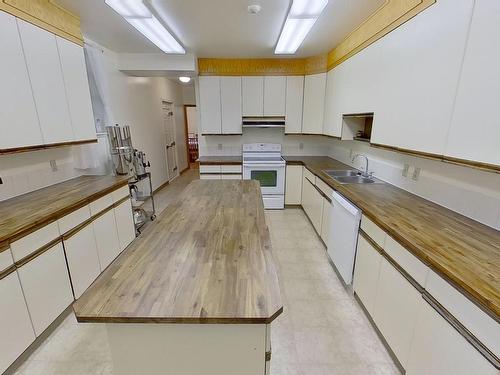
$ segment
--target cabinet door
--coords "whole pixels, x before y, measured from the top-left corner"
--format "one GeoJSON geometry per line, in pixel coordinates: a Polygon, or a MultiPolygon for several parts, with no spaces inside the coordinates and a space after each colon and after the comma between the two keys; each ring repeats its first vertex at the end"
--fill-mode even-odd
{"type": "Polygon", "coordinates": [[[321,224],[323,213],[323,197],[319,193],[311,182],[307,178],[303,178],[303,207],[314,227],[317,233],[321,233],[321,224]]]}
{"type": "Polygon", "coordinates": [[[406,368],[407,361],[416,321],[419,304],[421,299],[421,294],[389,263],[384,257],[381,263],[379,279],[373,314],[373,319],[379,329],[403,367],[406,368]]]}
{"type": "Polygon", "coordinates": [[[83,48],[78,45],[60,37],[56,37],[59,54],[62,70],[69,109],[75,140],[87,140],[96,138],[96,133],[93,115],[86,67],[83,48]]]}
{"type": "Polygon", "coordinates": [[[361,236],[358,236],[357,251],[354,272],[353,287],[355,292],[370,315],[373,315],[379,277],[382,256],[366,239],[361,236]]]}
{"type": "Polygon", "coordinates": [[[319,74],[309,75],[305,77],[304,90],[304,98],[302,132],[308,134],[322,134],[323,130],[324,103],[325,99],[326,77],[326,73],[321,73],[319,74]]]}
{"type": "Polygon", "coordinates": [[[17,19],[18,24],[33,92],[43,138],[45,144],[72,141],[74,138],[64,84],[55,35],[24,21],[17,19]]]}
{"type": "Polygon", "coordinates": [[[301,195],[302,197],[302,181],[303,177],[302,174],[303,166],[290,165],[286,167],[285,192],[285,204],[292,205],[300,205],[302,202],[301,195]]]}
{"type": "Polygon", "coordinates": [[[264,112],[264,77],[251,77],[244,76],[242,79],[242,116],[263,116],[264,112]]]}
{"type": "Polygon", "coordinates": [[[127,199],[117,207],[115,207],[114,211],[118,234],[119,241],[120,245],[120,252],[124,250],[135,238],[135,227],[132,214],[132,208],[130,199],[127,199]]]}
{"type": "Polygon", "coordinates": [[[110,210],[92,222],[95,235],[101,270],[102,271],[120,254],[120,246],[115,218],[113,210],[110,210]]]}
{"type": "Polygon", "coordinates": [[[62,245],[63,244],[59,243],[48,250],[19,268],[18,271],[21,284],[25,295],[28,308],[36,335],[38,336],[70,305],[73,301],[73,296],[62,245]]]}
{"type": "Polygon", "coordinates": [[[441,375],[445,374],[462,375],[476,374],[487,375],[497,375],[498,371],[462,336],[436,311],[425,301],[421,298],[419,312],[406,371],[407,375],[441,375]]]}
{"type": "Polygon", "coordinates": [[[90,223],[72,236],[64,240],[64,246],[66,253],[70,275],[72,281],[75,298],[78,299],[99,275],[101,269],[93,227],[90,223]]]}
{"type": "Polygon", "coordinates": [[[200,114],[201,128],[201,134],[221,134],[222,131],[221,126],[221,102],[220,81],[220,77],[202,76],[199,79],[200,114]]]}
{"type": "Polygon", "coordinates": [[[3,373],[24,351],[34,340],[35,336],[19,280],[17,272],[13,272],[4,278],[0,280],[0,309],[1,313],[0,326],[0,373],[3,373]]]}
{"type": "Polygon", "coordinates": [[[5,149],[25,146],[42,145],[43,141],[36,111],[21,43],[15,18],[4,12],[0,12],[0,48],[1,52],[0,65],[1,78],[0,91],[0,134],[0,149],[5,149]]]}
{"type": "Polygon", "coordinates": [[[324,126],[323,133],[330,136],[341,137],[342,125],[342,114],[341,103],[345,89],[345,88],[341,83],[341,79],[344,75],[342,66],[341,65],[327,72],[327,77],[324,112],[324,126]]]}
{"type": "Polygon", "coordinates": [[[285,129],[285,133],[302,133],[303,100],[304,98],[304,76],[288,76],[286,83],[286,111],[285,118],[286,122],[285,129]]]}
{"type": "Polygon", "coordinates": [[[286,100],[286,77],[282,76],[266,76],[264,79],[264,116],[285,116],[286,100]]]}
{"type": "Polygon", "coordinates": [[[328,245],[329,238],[330,224],[330,220],[331,204],[327,199],[323,197],[322,219],[321,222],[322,222],[321,227],[321,237],[324,243],[328,245]]]}
{"type": "Polygon", "coordinates": [[[241,77],[220,77],[221,97],[222,121],[222,134],[242,134],[242,115],[241,109],[242,105],[241,92],[241,77]]]}
{"type": "Polygon", "coordinates": [[[458,91],[451,126],[449,133],[445,155],[457,158],[497,165],[500,165],[500,128],[497,116],[491,114],[491,109],[497,107],[500,100],[500,71],[497,64],[500,59],[500,44],[491,42],[491,36],[500,35],[500,2],[488,0],[476,0],[472,22],[458,91]]]}

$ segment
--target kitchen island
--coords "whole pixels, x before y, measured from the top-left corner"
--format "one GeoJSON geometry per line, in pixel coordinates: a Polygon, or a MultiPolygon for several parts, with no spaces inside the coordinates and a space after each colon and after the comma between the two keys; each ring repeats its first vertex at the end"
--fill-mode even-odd
{"type": "Polygon", "coordinates": [[[113,358],[114,372],[121,375],[136,374],[227,374],[252,375],[268,373],[270,354],[270,324],[283,310],[276,268],[273,258],[269,233],[265,220],[260,187],[257,181],[209,181],[195,180],[187,187],[175,203],[171,204],[157,219],[94,283],[73,306],[78,322],[106,323],[113,358]]]}

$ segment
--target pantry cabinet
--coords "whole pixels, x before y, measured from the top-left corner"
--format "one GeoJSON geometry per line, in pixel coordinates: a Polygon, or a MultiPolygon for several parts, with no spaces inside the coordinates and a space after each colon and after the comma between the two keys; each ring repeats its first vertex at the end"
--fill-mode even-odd
{"type": "Polygon", "coordinates": [[[326,83],[326,73],[318,73],[320,74],[309,75],[305,76],[304,89],[303,119],[302,122],[302,133],[309,134],[323,134],[323,125],[324,107],[326,83]]]}
{"type": "Polygon", "coordinates": [[[0,124],[0,149],[5,149],[43,144],[42,132],[39,125],[28,74],[16,21],[16,18],[4,12],[0,12],[0,49],[1,53],[0,64],[1,79],[0,90],[0,100],[2,104],[0,110],[1,119],[0,124]]]}
{"type": "Polygon", "coordinates": [[[492,41],[492,37],[500,34],[500,2],[488,0],[476,0],[460,81],[446,147],[445,156],[496,165],[500,165],[500,127],[498,123],[498,117],[490,112],[500,104],[500,92],[498,88],[500,84],[500,71],[497,64],[500,59],[500,44],[492,41]]]}
{"type": "Polygon", "coordinates": [[[19,278],[25,295],[28,308],[36,335],[40,335],[73,301],[73,295],[72,291],[62,244],[60,242],[40,255],[18,268],[19,278]]]}
{"type": "Polygon", "coordinates": [[[303,175],[302,173],[303,167],[299,165],[286,165],[285,188],[285,205],[300,205],[302,202],[302,191],[303,175]]]}
{"type": "Polygon", "coordinates": [[[74,140],[79,141],[83,140],[96,139],[96,133],[93,114],[86,67],[84,53],[82,47],[65,39],[56,36],[57,46],[59,54],[65,88],[65,92],[74,135],[74,140]]]}
{"type": "Polygon", "coordinates": [[[221,134],[222,130],[221,98],[220,81],[219,77],[207,76],[201,76],[199,79],[200,116],[201,134],[221,134]]]}
{"type": "Polygon", "coordinates": [[[264,77],[260,76],[243,76],[242,79],[242,116],[263,116],[264,112],[264,77]]]}
{"type": "Polygon", "coordinates": [[[414,331],[414,336],[408,361],[406,368],[406,374],[411,375],[418,375],[422,374],[431,375],[440,375],[444,374],[465,375],[473,374],[490,375],[498,375],[498,370],[491,364],[428,303],[424,299],[420,299],[416,324],[414,331]]]}
{"type": "Polygon", "coordinates": [[[286,93],[287,77],[283,76],[265,76],[264,79],[264,108],[263,112],[264,116],[285,116],[286,100],[286,93]]]}
{"type": "Polygon", "coordinates": [[[0,280],[0,309],[1,313],[0,326],[0,373],[3,373],[14,361],[35,339],[35,334],[30,319],[18,276],[15,271],[0,280]]]}
{"type": "Polygon", "coordinates": [[[220,80],[221,102],[221,130],[222,134],[242,134],[242,120],[241,77],[221,77],[220,80]]]}
{"type": "Polygon", "coordinates": [[[302,133],[303,102],[304,94],[304,76],[289,76],[286,78],[285,121],[285,134],[298,134],[302,133]]]}
{"type": "Polygon", "coordinates": [[[45,144],[66,142],[74,139],[73,131],[68,106],[56,39],[55,35],[50,33],[22,20],[18,19],[18,25],[31,84],[43,138],[45,144]]]}

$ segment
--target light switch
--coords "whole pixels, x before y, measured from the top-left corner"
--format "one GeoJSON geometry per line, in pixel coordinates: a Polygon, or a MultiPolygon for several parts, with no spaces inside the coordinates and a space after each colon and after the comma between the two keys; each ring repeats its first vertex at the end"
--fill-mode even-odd
{"type": "Polygon", "coordinates": [[[408,163],[405,163],[402,171],[402,176],[406,178],[407,176],[408,178],[408,174],[410,166],[408,163]]]}
{"type": "Polygon", "coordinates": [[[56,160],[50,160],[50,165],[52,172],[56,172],[58,169],[57,163],[56,160]]]}

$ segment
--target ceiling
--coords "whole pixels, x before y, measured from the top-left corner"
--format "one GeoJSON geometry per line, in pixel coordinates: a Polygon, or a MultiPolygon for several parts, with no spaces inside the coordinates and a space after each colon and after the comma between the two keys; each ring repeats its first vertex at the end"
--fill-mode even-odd
{"type": "MultiPolygon", "coordinates": [[[[274,57],[274,47],[278,38],[290,4],[290,0],[149,0],[186,49],[200,57],[274,57]],[[263,7],[259,15],[251,15],[246,11],[249,4],[258,4],[263,7]]],[[[140,34],[110,8],[104,4],[104,0],[56,0],[56,2],[80,17],[84,36],[116,52],[141,53],[161,52],[157,48],[140,34]]],[[[364,20],[383,4],[386,0],[331,0],[300,48],[294,56],[303,57],[323,53],[333,48],[364,20]]]]}

